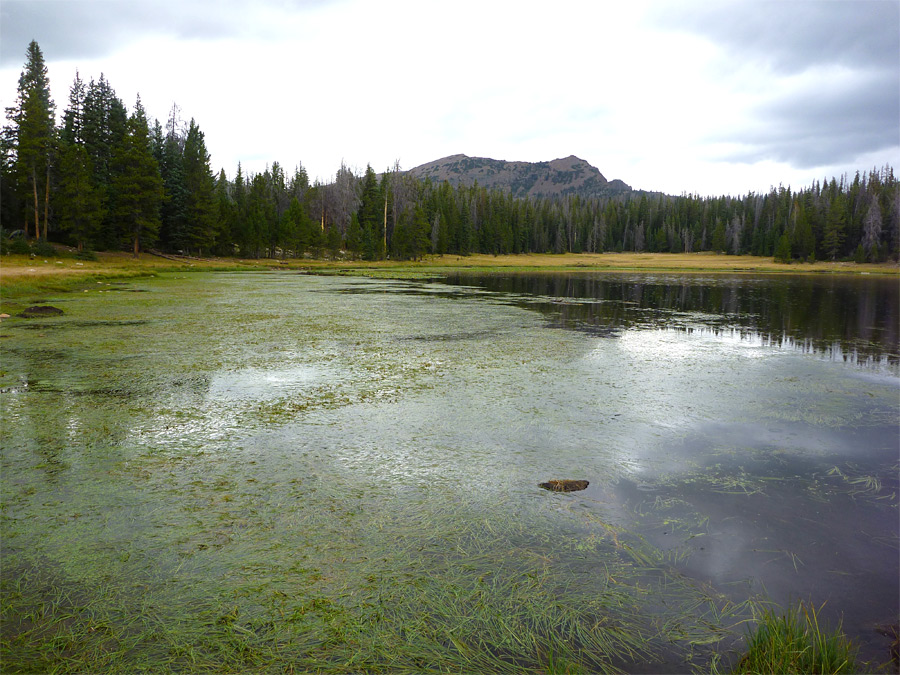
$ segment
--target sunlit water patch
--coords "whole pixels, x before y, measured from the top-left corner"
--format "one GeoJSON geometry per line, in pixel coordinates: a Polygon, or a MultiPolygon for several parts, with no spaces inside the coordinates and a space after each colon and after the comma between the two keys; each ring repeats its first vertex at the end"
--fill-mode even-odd
{"type": "Polygon", "coordinates": [[[324,381],[335,379],[335,375],[324,368],[313,365],[302,365],[282,370],[251,369],[216,373],[209,382],[208,397],[214,401],[256,400],[277,398],[301,391],[324,381]]]}

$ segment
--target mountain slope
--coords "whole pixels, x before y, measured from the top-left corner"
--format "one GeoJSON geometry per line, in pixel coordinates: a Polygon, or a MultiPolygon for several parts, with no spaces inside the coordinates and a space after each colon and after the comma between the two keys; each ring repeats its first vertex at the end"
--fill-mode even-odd
{"type": "Polygon", "coordinates": [[[419,179],[429,178],[436,182],[448,181],[455,186],[460,185],[469,186],[477,182],[480,186],[508,191],[515,197],[549,197],[575,194],[586,197],[610,196],[631,191],[631,187],[620,180],[608,181],[597,168],[577,157],[571,156],[546,162],[527,162],[498,160],[457,154],[415,167],[408,172],[419,179]]]}

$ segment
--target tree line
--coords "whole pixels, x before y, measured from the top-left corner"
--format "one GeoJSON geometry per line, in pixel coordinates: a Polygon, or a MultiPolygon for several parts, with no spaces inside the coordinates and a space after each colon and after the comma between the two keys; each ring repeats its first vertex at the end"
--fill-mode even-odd
{"type": "Polygon", "coordinates": [[[76,74],[59,125],[40,46],[30,42],[15,104],[6,110],[8,122],[0,135],[0,225],[4,231],[22,230],[25,236],[99,250],[156,248],[170,252],[265,257],[341,254],[370,259],[414,259],[429,254],[638,251],[657,252],[717,252],[771,256],[781,260],[853,259],[859,262],[900,258],[900,187],[891,166],[823,181],[797,191],[780,186],[764,194],[750,193],[741,197],[674,196],[638,191],[612,197],[513,198],[508,192],[419,180],[403,172],[397,164],[378,175],[370,166],[360,175],[342,164],[331,183],[311,182],[301,163],[288,173],[277,161],[260,173],[245,173],[239,163],[233,178],[212,172],[204,135],[193,118],[186,124],[174,105],[166,122],[149,121],[139,97],[130,112],[103,75],[86,83],[76,74]]]}

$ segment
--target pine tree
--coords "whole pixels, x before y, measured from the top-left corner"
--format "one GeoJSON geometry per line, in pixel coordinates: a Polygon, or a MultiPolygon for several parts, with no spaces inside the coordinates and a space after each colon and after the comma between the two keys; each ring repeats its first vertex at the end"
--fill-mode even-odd
{"type": "Polygon", "coordinates": [[[75,78],[70,88],[68,107],[64,110],[62,121],[62,129],[60,133],[60,140],[64,143],[84,143],[83,131],[84,115],[84,108],[86,93],[86,86],[77,70],[75,78]]]}
{"type": "MultiPolygon", "coordinates": [[[[41,235],[41,202],[43,202],[43,236],[47,237],[48,230],[51,165],[55,142],[55,106],[50,95],[49,80],[42,53],[37,42],[32,40],[27,49],[25,67],[19,78],[16,105],[5,110],[13,125],[15,142],[15,165],[20,193],[23,199],[33,206],[34,235],[38,239],[41,235]]],[[[28,233],[29,215],[25,216],[26,237],[28,233]]]]}
{"type": "Polygon", "coordinates": [[[93,166],[96,185],[105,191],[110,180],[110,163],[115,149],[122,141],[125,136],[128,116],[124,103],[116,96],[115,91],[101,73],[99,81],[90,80],[84,99],[81,121],[81,136],[93,166]]]}
{"type": "Polygon", "coordinates": [[[164,246],[174,250],[186,250],[189,246],[189,220],[187,203],[188,193],[185,181],[181,140],[170,130],[164,141],[160,169],[164,187],[164,200],[161,211],[161,222],[160,237],[164,246]]]}
{"type": "Polygon", "coordinates": [[[784,232],[779,239],[774,254],[775,261],[785,263],[790,263],[792,259],[791,248],[791,239],[788,233],[784,232]]]}
{"type": "Polygon", "coordinates": [[[233,253],[233,242],[231,238],[230,223],[234,206],[229,196],[229,184],[224,169],[220,169],[215,186],[215,194],[216,250],[219,254],[228,255],[233,253]]]}
{"type": "Polygon", "coordinates": [[[96,243],[103,248],[117,248],[121,243],[121,238],[113,219],[112,201],[116,198],[110,191],[116,169],[113,164],[113,155],[118,152],[122,153],[127,133],[128,114],[125,105],[117,96],[111,85],[101,73],[99,81],[91,80],[85,93],[81,125],[81,136],[93,170],[92,184],[97,191],[104,207],[106,214],[96,235],[96,243]]]}
{"type": "MultiPolygon", "coordinates": [[[[382,232],[384,199],[375,173],[370,164],[368,165],[362,182],[362,189],[358,214],[358,223],[360,231],[362,245],[365,250],[361,251],[366,259],[379,259],[384,257],[382,232]]],[[[348,242],[350,237],[348,232],[348,242]]]]}
{"type": "Polygon", "coordinates": [[[5,125],[0,132],[0,230],[20,230],[24,209],[18,189],[18,183],[15,168],[15,140],[14,127],[5,125]]]}
{"type": "Polygon", "coordinates": [[[313,246],[313,229],[314,225],[298,199],[293,197],[287,210],[284,216],[286,223],[285,231],[290,235],[289,245],[295,251],[295,256],[299,257],[307,250],[313,246]]]}
{"type": "Polygon", "coordinates": [[[105,215],[105,210],[99,193],[93,183],[93,173],[89,158],[83,145],[73,142],[61,142],[60,147],[58,167],[59,171],[58,187],[54,199],[54,208],[59,218],[61,228],[75,239],[79,251],[83,250],[86,243],[91,243],[96,236],[105,215]]]}
{"type": "Polygon", "coordinates": [[[92,242],[96,237],[105,214],[101,194],[94,184],[94,173],[90,158],[85,147],[83,130],[86,87],[77,72],[70,90],[68,106],[63,114],[61,130],[59,136],[57,176],[56,180],[57,188],[53,198],[54,210],[58,217],[61,228],[75,239],[79,251],[83,250],[86,243],[92,242]]]}
{"type": "Polygon", "coordinates": [[[422,207],[417,205],[411,210],[407,209],[402,213],[392,239],[393,257],[400,260],[419,259],[427,252],[429,244],[429,226],[422,207]]]}
{"type": "Polygon", "coordinates": [[[270,234],[275,216],[275,205],[270,193],[271,177],[268,169],[264,173],[254,175],[250,181],[246,202],[246,216],[243,220],[243,225],[245,232],[243,239],[246,243],[246,250],[242,249],[241,254],[252,257],[260,257],[265,251],[267,244],[270,240],[270,234]]]}
{"type": "Polygon", "coordinates": [[[162,126],[158,119],[155,118],[153,128],[150,135],[152,152],[158,164],[162,167],[163,161],[163,156],[165,145],[165,136],[163,132],[162,126]]]}
{"type": "Polygon", "coordinates": [[[236,174],[231,193],[233,204],[228,225],[231,241],[236,244],[241,255],[247,255],[248,245],[247,228],[246,187],[241,164],[238,163],[236,174]]]}
{"type": "Polygon", "coordinates": [[[724,224],[720,221],[719,221],[713,231],[711,247],[716,253],[723,253],[727,250],[726,230],[724,224]]]}
{"type": "Polygon", "coordinates": [[[216,223],[215,210],[215,183],[210,168],[210,158],[205,145],[204,135],[192,118],[184,144],[183,162],[184,168],[184,184],[187,191],[186,208],[188,227],[185,243],[189,249],[199,250],[212,248],[215,244],[216,223]]]}
{"type": "Polygon", "coordinates": [[[141,249],[152,245],[156,239],[160,225],[160,208],[164,193],[158,165],[152,153],[146,116],[138,96],[134,112],[127,121],[127,133],[123,141],[117,148],[112,160],[113,176],[110,189],[112,195],[111,220],[117,227],[123,241],[128,241],[136,258],[141,249]]]}
{"type": "MultiPolygon", "coordinates": [[[[827,256],[835,260],[841,252],[846,238],[845,232],[846,224],[845,199],[842,192],[834,190],[833,195],[826,218],[822,246],[827,256]]],[[[836,183],[832,179],[832,184],[836,183]]]]}

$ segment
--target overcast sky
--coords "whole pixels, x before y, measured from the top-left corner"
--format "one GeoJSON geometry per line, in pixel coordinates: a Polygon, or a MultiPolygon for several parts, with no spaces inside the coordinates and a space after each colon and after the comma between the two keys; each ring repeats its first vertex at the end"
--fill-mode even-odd
{"type": "Polygon", "coordinates": [[[58,112],[63,112],[77,67],[85,81],[104,75],[131,110],[138,92],[149,116],[165,121],[174,101],[205,133],[214,172],[223,167],[232,178],[238,162],[253,173],[278,160],[288,171],[301,162],[313,179],[330,180],[342,162],[361,173],[369,162],[378,172],[398,161],[404,169],[455,153],[509,160],[542,161],[574,154],[636,188],[703,195],[763,191],[780,183],[800,189],[821,178],[898,163],[900,156],[900,1],[861,0],[637,2],[493,0],[251,0],[1,0],[0,5],[0,97],[4,106],[12,105],[29,41],[35,38],[43,51],[58,112]]]}

